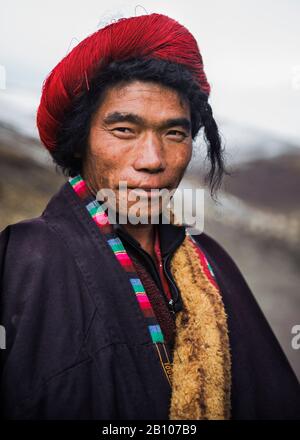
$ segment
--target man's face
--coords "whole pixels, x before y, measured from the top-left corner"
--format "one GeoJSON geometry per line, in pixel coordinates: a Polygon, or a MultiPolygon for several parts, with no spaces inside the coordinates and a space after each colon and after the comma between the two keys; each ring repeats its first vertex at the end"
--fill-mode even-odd
{"type": "MultiPolygon", "coordinates": [[[[88,142],[88,147],[83,169],[83,176],[95,191],[105,188],[113,189],[118,201],[119,189],[119,181],[126,181],[128,189],[124,194],[129,208],[136,202],[128,201],[128,194],[132,188],[142,188],[147,191],[141,200],[145,202],[141,210],[141,217],[146,211],[150,214],[149,207],[155,201],[149,190],[159,188],[176,189],[180,182],[191,157],[192,147],[190,109],[188,103],[182,100],[177,92],[156,83],[135,81],[130,83],[114,86],[108,90],[102,103],[94,115],[91,124],[88,142]]],[[[163,208],[160,202],[159,211],[163,208]]],[[[117,201],[117,211],[119,211],[119,206],[117,201]]]]}

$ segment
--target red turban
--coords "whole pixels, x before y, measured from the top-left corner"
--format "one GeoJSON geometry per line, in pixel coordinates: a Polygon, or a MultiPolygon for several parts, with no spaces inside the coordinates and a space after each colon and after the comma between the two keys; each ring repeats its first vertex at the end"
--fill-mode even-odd
{"type": "Polygon", "coordinates": [[[37,125],[40,137],[43,143],[49,151],[53,151],[56,147],[57,134],[59,130],[65,114],[71,108],[73,98],[83,91],[88,89],[88,83],[102,60],[102,69],[104,64],[116,60],[123,60],[135,57],[147,57],[163,59],[185,65],[193,74],[201,89],[209,96],[210,86],[207,81],[203,66],[202,58],[196,41],[192,34],[181,24],[165,15],[153,13],[153,14],[128,18],[123,18],[97,31],[79,43],[69,54],[64,57],[50,73],[43,84],[42,95],[37,114],[37,125]]]}

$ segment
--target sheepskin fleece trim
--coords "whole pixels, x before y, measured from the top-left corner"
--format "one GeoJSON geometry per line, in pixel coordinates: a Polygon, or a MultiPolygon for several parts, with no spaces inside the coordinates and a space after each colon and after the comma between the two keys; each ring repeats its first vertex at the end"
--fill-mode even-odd
{"type": "Polygon", "coordinates": [[[184,306],[182,310],[176,315],[176,333],[172,371],[172,391],[169,414],[169,419],[181,420],[230,419],[231,407],[230,403],[231,381],[231,361],[227,321],[227,317],[221,295],[218,289],[214,286],[205,273],[192,240],[187,236],[182,244],[176,251],[171,261],[171,271],[180,290],[184,306]]]}

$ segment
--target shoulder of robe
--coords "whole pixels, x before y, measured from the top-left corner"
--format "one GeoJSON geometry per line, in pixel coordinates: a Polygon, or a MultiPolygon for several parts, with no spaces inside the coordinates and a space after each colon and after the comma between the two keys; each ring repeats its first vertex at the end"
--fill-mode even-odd
{"type": "Polygon", "coordinates": [[[257,301],[245,277],[234,260],[219,242],[205,232],[198,235],[193,235],[194,239],[203,251],[211,267],[223,295],[223,299],[225,299],[228,304],[232,304],[233,308],[240,312],[240,310],[247,310],[248,307],[264,319],[262,311],[258,305],[257,301]]]}
{"type": "Polygon", "coordinates": [[[40,217],[25,220],[9,225],[0,232],[0,273],[3,273],[4,267],[12,263],[15,269],[33,264],[41,267],[49,262],[62,257],[63,244],[59,237],[48,225],[41,215],[40,217]]]}
{"type": "Polygon", "coordinates": [[[2,311],[16,308],[18,304],[26,304],[38,302],[42,294],[44,300],[55,292],[59,292],[69,281],[73,277],[77,278],[78,271],[74,270],[73,260],[69,253],[68,249],[58,235],[50,228],[42,216],[35,218],[21,221],[7,226],[0,234],[0,300],[2,311]]]}
{"type": "Polygon", "coordinates": [[[291,370],[285,355],[266,317],[248,283],[235,262],[225,249],[214,239],[204,233],[194,237],[204,251],[208,260],[211,265],[219,285],[228,315],[232,334],[233,332],[244,340],[246,345],[252,340],[252,343],[261,354],[267,359],[274,359],[274,363],[280,359],[287,368],[292,377],[294,375],[291,370]],[[252,339],[248,336],[252,334],[252,339]]]}
{"type": "Polygon", "coordinates": [[[218,272],[222,271],[223,278],[227,278],[232,280],[232,281],[244,283],[248,286],[246,281],[238,266],[237,262],[231,257],[226,249],[215,239],[206,233],[202,233],[197,235],[193,235],[193,238],[200,247],[204,252],[209,262],[213,268],[214,272],[218,272]]]}
{"type": "Polygon", "coordinates": [[[250,382],[254,390],[260,390],[257,394],[253,391],[247,393],[249,402],[253,401],[260,419],[299,419],[300,403],[300,389],[299,382],[290,364],[288,359],[263,312],[243,275],[237,265],[225,249],[214,239],[207,234],[203,233],[193,237],[205,254],[215,274],[220,287],[228,316],[229,333],[231,345],[232,363],[232,370],[235,380],[236,393],[240,393],[240,387],[244,386],[248,387],[250,382]],[[267,371],[271,374],[261,374],[267,371]]]}
{"type": "Polygon", "coordinates": [[[9,225],[0,233],[0,324],[6,325],[7,333],[13,334],[12,326],[17,327],[17,320],[19,327],[22,318],[24,322],[33,316],[38,316],[43,309],[40,320],[46,319],[46,309],[49,319],[55,315],[59,321],[59,313],[68,311],[71,317],[83,315],[86,308],[88,317],[94,307],[84,280],[69,249],[63,241],[41,216],[9,225]]]}

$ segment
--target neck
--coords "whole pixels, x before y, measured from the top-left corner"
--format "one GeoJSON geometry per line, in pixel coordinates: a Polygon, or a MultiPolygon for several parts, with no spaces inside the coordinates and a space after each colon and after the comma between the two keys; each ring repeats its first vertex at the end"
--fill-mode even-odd
{"type": "Polygon", "coordinates": [[[155,256],[154,248],[155,234],[155,225],[151,224],[141,224],[133,225],[129,223],[123,225],[124,229],[135,239],[139,242],[142,248],[147,252],[154,258],[155,256]]]}

